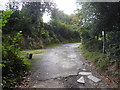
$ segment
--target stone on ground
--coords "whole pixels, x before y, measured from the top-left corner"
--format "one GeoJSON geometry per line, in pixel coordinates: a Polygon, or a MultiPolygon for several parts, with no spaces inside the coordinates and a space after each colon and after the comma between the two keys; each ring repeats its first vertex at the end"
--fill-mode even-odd
{"type": "Polygon", "coordinates": [[[77,80],[77,82],[82,83],[84,84],[85,82],[83,75],[81,78],[77,80]]]}
{"type": "Polygon", "coordinates": [[[102,80],[92,75],[89,75],[88,78],[95,82],[98,82],[102,80]]]}

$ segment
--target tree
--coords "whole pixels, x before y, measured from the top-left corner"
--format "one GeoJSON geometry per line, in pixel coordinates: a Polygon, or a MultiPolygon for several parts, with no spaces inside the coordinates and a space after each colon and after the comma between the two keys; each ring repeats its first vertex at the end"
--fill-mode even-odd
{"type": "MultiPolygon", "coordinates": [[[[118,50],[120,49],[119,44],[118,44],[120,40],[118,36],[120,35],[120,31],[119,30],[120,26],[119,22],[120,16],[119,10],[120,6],[119,3],[112,2],[110,3],[105,2],[103,3],[90,2],[88,3],[81,3],[82,7],[82,9],[80,10],[78,10],[78,16],[80,20],[80,31],[82,35],[81,34],[84,43],[83,43],[86,48],[90,48],[90,46],[92,50],[94,50],[96,46],[96,50],[94,51],[102,51],[102,38],[103,40],[101,33],[103,31],[105,31],[105,50],[107,54],[110,54],[110,56],[109,56],[113,62],[113,58],[111,57],[118,58],[118,56],[117,56],[120,51],[118,50]],[[92,47],[91,45],[92,43],[92,47]],[[114,56],[113,54],[114,52],[114,56]]],[[[114,60],[116,60],[115,58],[114,60]]]]}
{"type": "Polygon", "coordinates": [[[77,21],[77,17],[74,15],[68,15],[56,8],[54,8],[52,12],[51,17],[52,18],[50,22],[49,23],[53,28],[53,29],[55,33],[55,35],[56,33],[58,37],[59,35],[58,39],[59,37],[60,41],[68,41],[68,42],[72,41],[72,42],[76,41],[80,41],[80,36],[78,32],[77,29],[77,24],[75,23],[79,23],[77,21]],[[76,36],[76,37],[73,36],[77,35],[76,36]],[[78,34],[76,34],[77,32],[78,34]]]}

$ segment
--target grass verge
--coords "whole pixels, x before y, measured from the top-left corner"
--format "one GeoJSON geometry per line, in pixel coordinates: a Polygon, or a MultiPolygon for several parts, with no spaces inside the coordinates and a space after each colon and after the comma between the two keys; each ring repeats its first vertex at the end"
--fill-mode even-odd
{"type": "Polygon", "coordinates": [[[27,51],[22,51],[19,53],[26,54],[24,53],[29,53],[36,54],[44,52],[43,50],[25,50],[27,51]]]}
{"type": "Polygon", "coordinates": [[[98,52],[94,51],[96,52],[92,51],[89,51],[84,48],[82,44],[79,46],[79,50],[82,51],[83,56],[88,60],[92,61],[94,64],[95,62],[95,64],[98,68],[98,69],[102,70],[104,68],[105,71],[105,67],[109,64],[108,60],[109,62],[107,54],[101,53],[102,52],[98,52]]]}
{"type": "Polygon", "coordinates": [[[50,48],[58,46],[63,44],[67,44],[76,43],[81,43],[79,42],[64,42],[60,43],[57,43],[45,46],[47,47],[45,48],[50,48]]]}
{"type": "Polygon", "coordinates": [[[31,59],[24,58],[23,61],[23,63],[28,67],[26,67],[29,71],[31,64],[31,59]]]}
{"type": "Polygon", "coordinates": [[[119,80],[120,73],[119,72],[119,65],[116,61],[116,63],[112,63],[111,65],[110,60],[110,59],[109,55],[105,54],[101,52],[96,52],[98,51],[94,52],[86,50],[82,44],[79,46],[79,49],[82,53],[85,58],[90,61],[93,62],[96,67],[96,70],[100,73],[102,73],[100,74],[106,78],[107,76],[107,78],[111,83],[112,87],[118,88],[119,80]]]}
{"type": "Polygon", "coordinates": [[[54,43],[56,44],[47,45],[46,48],[50,48],[58,46],[63,44],[67,44],[65,43],[54,43]]]}
{"type": "Polygon", "coordinates": [[[31,65],[31,59],[26,58],[26,53],[30,53],[34,54],[43,53],[45,51],[41,50],[23,50],[25,51],[20,51],[20,56],[24,57],[23,58],[23,62],[26,66],[27,64],[28,71],[31,65]]]}

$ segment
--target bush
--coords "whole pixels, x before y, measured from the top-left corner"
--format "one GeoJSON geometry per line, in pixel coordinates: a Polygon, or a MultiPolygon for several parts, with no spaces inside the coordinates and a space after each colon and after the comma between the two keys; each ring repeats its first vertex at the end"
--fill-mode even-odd
{"type": "Polygon", "coordinates": [[[3,77],[2,78],[3,88],[10,88],[14,87],[17,82],[18,84],[18,81],[22,80],[22,77],[28,69],[26,64],[24,64],[24,57],[23,59],[20,55],[19,57],[20,49],[18,46],[19,46],[18,41],[21,37],[22,33],[21,35],[22,31],[21,31],[17,33],[17,35],[12,38],[8,39],[10,37],[6,37],[3,39],[3,43],[2,56],[2,71],[3,69],[2,75],[3,77]]]}

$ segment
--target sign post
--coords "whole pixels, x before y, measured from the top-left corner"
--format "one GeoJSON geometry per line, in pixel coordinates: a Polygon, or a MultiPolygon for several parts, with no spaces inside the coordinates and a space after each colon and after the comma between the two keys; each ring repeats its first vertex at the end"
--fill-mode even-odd
{"type": "Polygon", "coordinates": [[[105,53],[105,33],[106,32],[102,31],[103,41],[103,53],[105,53]]]}

